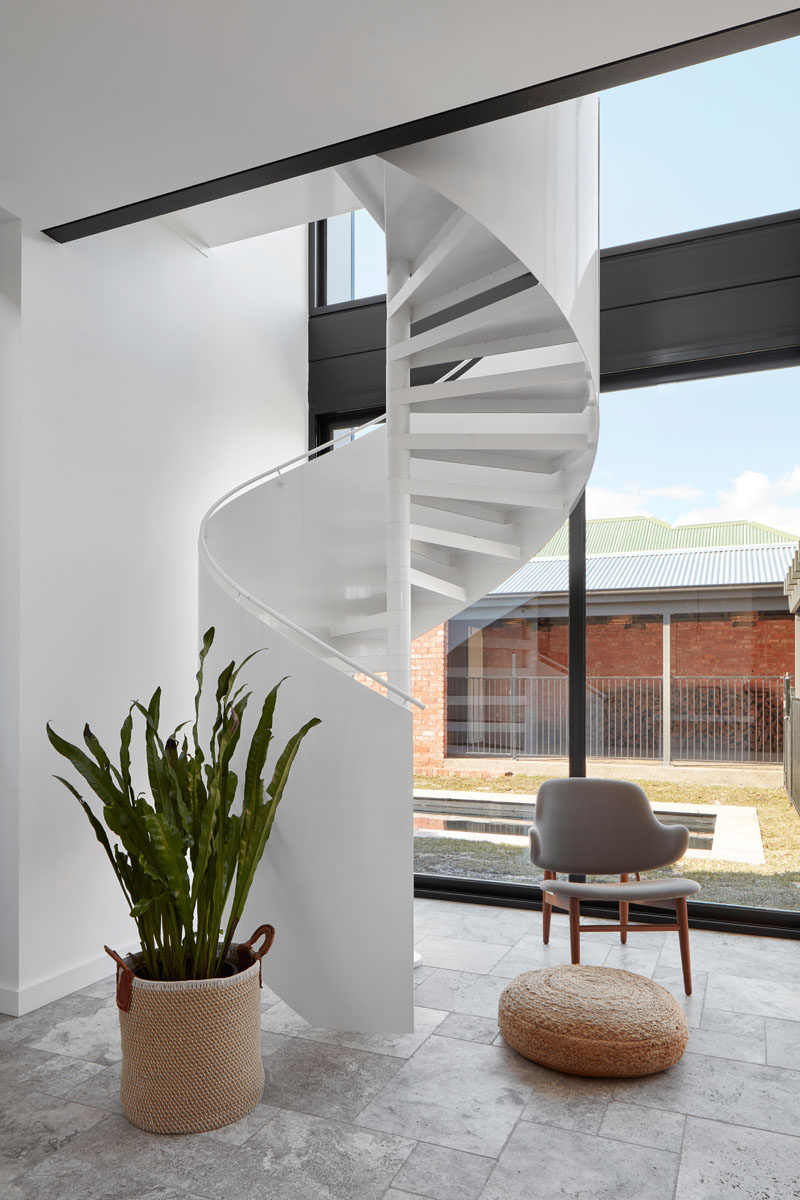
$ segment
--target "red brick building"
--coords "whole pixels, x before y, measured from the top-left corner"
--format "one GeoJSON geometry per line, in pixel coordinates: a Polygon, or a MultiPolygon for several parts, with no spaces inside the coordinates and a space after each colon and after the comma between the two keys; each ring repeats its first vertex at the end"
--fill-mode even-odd
{"type": "MultiPolygon", "coordinates": [[[[667,760],[778,761],[781,749],[782,676],[794,673],[794,623],[783,592],[783,580],[797,544],[790,536],[752,522],[674,528],[648,517],[589,522],[587,569],[587,651],[589,751],[601,757],[662,758],[667,760]]],[[[415,715],[415,766],[418,771],[442,770],[449,758],[565,755],[568,646],[566,534],[562,532],[502,586],[450,622],[414,642],[412,690],[428,707],[415,715]]]]}

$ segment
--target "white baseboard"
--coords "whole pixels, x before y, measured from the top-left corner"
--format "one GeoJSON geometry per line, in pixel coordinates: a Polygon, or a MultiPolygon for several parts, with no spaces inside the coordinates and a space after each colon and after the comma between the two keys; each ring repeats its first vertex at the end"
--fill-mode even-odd
{"type": "MultiPolygon", "coordinates": [[[[113,973],[114,965],[108,956],[104,953],[85,962],[17,989],[0,987],[0,1013],[12,1016],[23,1016],[45,1005],[97,982],[113,973]]],[[[125,954],[138,949],[138,943],[131,943],[122,947],[120,952],[125,954]]]]}

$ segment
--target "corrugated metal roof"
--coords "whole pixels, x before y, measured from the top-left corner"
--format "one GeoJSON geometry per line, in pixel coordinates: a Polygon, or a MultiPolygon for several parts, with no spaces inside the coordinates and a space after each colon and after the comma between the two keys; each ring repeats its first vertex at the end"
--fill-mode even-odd
{"type": "MultiPolygon", "coordinates": [[[[587,556],[587,591],[648,590],[740,586],[763,584],[783,584],[797,546],[795,541],[767,545],[648,551],[644,552],[587,556]]],[[[491,594],[540,594],[568,591],[568,560],[564,555],[556,557],[536,557],[521,568],[491,594]]]]}
{"type": "MultiPolygon", "coordinates": [[[[793,535],[753,521],[725,522],[679,526],[672,526],[657,518],[642,516],[595,519],[587,521],[587,552],[591,554],[614,553],[651,550],[775,544],[791,541],[793,535]]],[[[550,540],[540,552],[538,557],[552,557],[568,554],[568,529],[566,523],[550,540]]]]}

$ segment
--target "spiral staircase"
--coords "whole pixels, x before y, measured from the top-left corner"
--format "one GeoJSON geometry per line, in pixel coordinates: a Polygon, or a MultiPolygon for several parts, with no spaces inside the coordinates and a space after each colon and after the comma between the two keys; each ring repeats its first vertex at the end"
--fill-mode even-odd
{"type": "Polygon", "coordinates": [[[278,937],[271,985],[314,1024],[363,1030],[408,1028],[410,1013],[411,748],[409,658],[412,638],[440,624],[504,580],[557,530],[587,483],[597,442],[597,305],[596,101],[589,98],[518,116],[339,168],[359,201],[385,229],[387,249],[387,416],[330,453],[304,455],[242,485],[212,507],[201,528],[201,614],[236,655],[266,643],[258,670],[290,674],[303,685],[287,705],[288,723],[316,712],[327,731],[300,766],[302,800],[286,800],[279,860],[264,868],[258,900],[286,926],[286,950],[278,937]],[[302,876],[302,905],[286,897],[302,876]]]}

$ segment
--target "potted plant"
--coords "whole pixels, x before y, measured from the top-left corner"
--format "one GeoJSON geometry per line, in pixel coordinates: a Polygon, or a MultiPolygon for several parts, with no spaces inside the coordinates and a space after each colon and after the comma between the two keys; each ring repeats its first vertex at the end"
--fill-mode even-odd
{"type": "Polygon", "coordinates": [[[265,1081],[260,1049],[260,1008],[261,960],[275,936],[272,926],[261,926],[247,943],[235,944],[233,939],[300,743],[318,719],[312,718],[286,742],[265,785],[265,769],[280,681],[267,695],[250,742],[242,782],[230,765],[240,741],[244,716],[251,694],[236,682],[245,663],[229,663],[217,678],[215,719],[204,749],[199,730],[204,663],[215,637],[211,627],[202,640],[191,735],[179,737],[182,725],[163,739],[159,731],[161,691],[158,687],[147,706],[135,701],[122,724],[118,763],[113,763],[87,723],[83,735],[86,751],[60,737],[47,723],[48,738],[102,802],[102,821],[69,780],[56,776],[81,804],[116,874],[137,927],[142,949],[125,960],[105,947],[117,964],[117,992],[122,1044],[121,1100],[130,1122],[155,1133],[197,1132],[217,1128],[245,1116],[260,1101],[265,1081]],[[149,796],[136,791],[132,775],[131,744],[135,717],[142,720],[149,796]]]}

